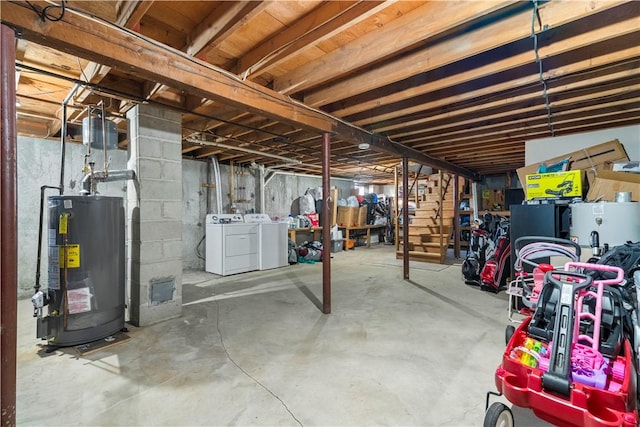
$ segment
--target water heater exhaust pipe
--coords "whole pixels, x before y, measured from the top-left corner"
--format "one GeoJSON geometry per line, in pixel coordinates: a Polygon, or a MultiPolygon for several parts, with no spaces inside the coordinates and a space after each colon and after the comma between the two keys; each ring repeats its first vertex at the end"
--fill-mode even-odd
{"type": "Polygon", "coordinates": [[[82,181],[82,189],[80,192],[81,195],[89,195],[94,193],[98,182],[103,182],[122,181],[135,179],[135,172],[132,170],[112,170],[114,171],[102,172],[91,172],[85,175],[82,181]]]}

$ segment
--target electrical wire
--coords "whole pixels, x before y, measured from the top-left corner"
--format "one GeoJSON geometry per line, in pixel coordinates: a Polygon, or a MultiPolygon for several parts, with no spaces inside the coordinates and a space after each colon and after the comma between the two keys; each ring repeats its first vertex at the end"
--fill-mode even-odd
{"type": "Polygon", "coordinates": [[[62,0],[60,5],[54,4],[44,7],[41,11],[39,8],[28,1],[26,2],[30,7],[41,19],[44,23],[47,20],[53,22],[59,21],[63,19],[66,11],[66,0],[62,0]],[[60,8],[61,10],[58,16],[52,15],[50,10],[60,8]]]}
{"type": "Polygon", "coordinates": [[[77,62],[81,73],[86,82],[89,82],[89,80],[85,73],[80,61],[80,58],[76,56],[77,62]]]}
{"type": "Polygon", "coordinates": [[[539,71],[539,79],[542,85],[542,95],[544,99],[547,116],[547,124],[553,138],[555,136],[555,132],[552,121],[551,110],[548,93],[547,92],[547,83],[544,77],[542,60],[539,55],[538,42],[538,36],[535,30],[535,22],[537,17],[540,30],[544,30],[544,29],[538,7],[538,0],[532,0],[533,8],[531,26],[531,36],[533,39],[533,47],[535,55],[535,60],[538,65],[539,71]]]}

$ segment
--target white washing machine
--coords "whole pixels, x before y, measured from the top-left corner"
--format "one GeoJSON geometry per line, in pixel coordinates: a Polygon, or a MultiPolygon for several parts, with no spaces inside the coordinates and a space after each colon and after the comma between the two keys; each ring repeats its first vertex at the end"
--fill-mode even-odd
{"type": "Polygon", "coordinates": [[[264,270],[287,266],[289,265],[288,260],[288,224],[283,222],[273,222],[268,214],[245,214],[244,219],[246,223],[250,223],[259,224],[259,233],[258,244],[259,248],[258,265],[258,270],[264,270]]]}
{"type": "Polygon", "coordinates": [[[258,251],[259,229],[258,224],[246,224],[240,214],[208,214],[206,218],[206,246],[205,271],[223,276],[257,270],[258,266],[258,251]]]}

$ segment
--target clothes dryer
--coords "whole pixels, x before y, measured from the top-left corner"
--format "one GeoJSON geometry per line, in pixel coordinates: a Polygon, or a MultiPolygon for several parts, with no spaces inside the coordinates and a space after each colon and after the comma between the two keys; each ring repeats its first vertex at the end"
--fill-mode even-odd
{"type": "Polygon", "coordinates": [[[288,266],[288,224],[283,222],[276,222],[272,221],[268,214],[258,213],[260,214],[245,214],[244,219],[247,224],[259,224],[258,251],[258,270],[264,270],[288,266]]]}
{"type": "Polygon", "coordinates": [[[240,214],[208,214],[206,218],[206,244],[205,271],[223,276],[258,270],[259,228],[258,224],[246,224],[240,214]]]}

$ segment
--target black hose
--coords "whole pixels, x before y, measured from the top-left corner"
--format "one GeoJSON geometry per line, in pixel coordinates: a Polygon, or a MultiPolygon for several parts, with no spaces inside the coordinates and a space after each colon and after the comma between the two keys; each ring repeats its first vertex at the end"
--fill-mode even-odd
{"type": "Polygon", "coordinates": [[[40,290],[41,260],[42,239],[43,233],[44,209],[44,194],[47,189],[55,189],[61,192],[61,188],[57,186],[49,186],[45,185],[41,186],[40,197],[40,206],[39,225],[38,240],[37,257],[37,261],[35,283],[35,294],[40,290]]]}
{"type": "Polygon", "coordinates": [[[202,255],[200,251],[200,247],[205,239],[206,237],[206,233],[201,239],[197,245],[195,249],[195,252],[198,258],[204,260],[206,260],[207,259],[203,256],[202,255]]]}

